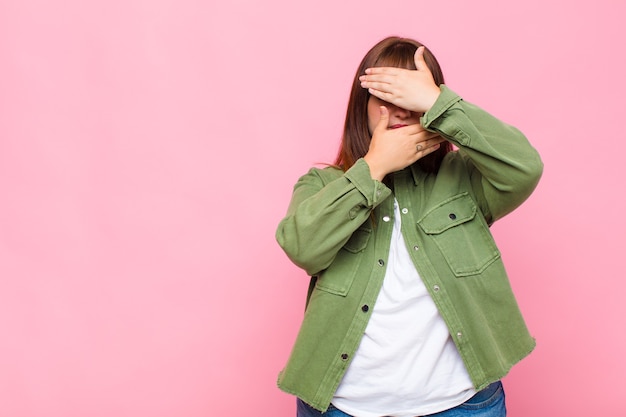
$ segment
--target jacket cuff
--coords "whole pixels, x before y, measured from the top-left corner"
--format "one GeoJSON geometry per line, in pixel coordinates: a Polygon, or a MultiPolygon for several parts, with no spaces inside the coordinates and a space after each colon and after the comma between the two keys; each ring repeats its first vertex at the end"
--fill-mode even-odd
{"type": "Polygon", "coordinates": [[[420,122],[425,129],[433,130],[428,128],[435,120],[441,116],[451,107],[463,99],[443,84],[440,87],[441,93],[431,108],[421,117],[420,122]]]}
{"type": "Polygon", "coordinates": [[[391,195],[391,190],[386,185],[379,181],[372,179],[369,167],[363,158],[360,158],[345,174],[345,176],[361,193],[365,198],[367,202],[367,207],[374,208],[380,204],[384,200],[391,195]]]}

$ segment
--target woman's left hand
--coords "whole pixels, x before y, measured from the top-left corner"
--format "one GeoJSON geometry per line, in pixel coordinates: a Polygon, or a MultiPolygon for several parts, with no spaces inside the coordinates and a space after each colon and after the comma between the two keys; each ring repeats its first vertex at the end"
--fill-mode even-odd
{"type": "Polygon", "coordinates": [[[370,93],[382,100],[407,110],[425,113],[432,107],[440,93],[440,89],[435,83],[432,75],[423,58],[424,46],[417,48],[414,58],[417,70],[411,70],[393,67],[375,67],[366,69],[365,75],[359,77],[362,88],[367,88],[370,93]]]}

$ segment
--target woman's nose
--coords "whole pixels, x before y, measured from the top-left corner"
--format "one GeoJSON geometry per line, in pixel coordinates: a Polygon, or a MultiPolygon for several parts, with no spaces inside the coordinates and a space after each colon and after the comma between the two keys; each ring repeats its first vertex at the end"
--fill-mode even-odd
{"type": "Polygon", "coordinates": [[[392,105],[390,110],[390,114],[395,116],[401,119],[406,119],[411,117],[411,111],[392,105]]]}

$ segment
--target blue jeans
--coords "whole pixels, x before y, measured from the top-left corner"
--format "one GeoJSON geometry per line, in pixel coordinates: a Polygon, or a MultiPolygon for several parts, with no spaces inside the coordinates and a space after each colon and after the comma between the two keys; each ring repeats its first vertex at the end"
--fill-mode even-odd
{"type": "MultiPolygon", "coordinates": [[[[481,391],[477,393],[463,404],[441,412],[429,415],[429,417],[506,417],[506,412],[504,391],[500,381],[491,384],[481,391]]],[[[297,417],[352,417],[331,405],[325,413],[321,413],[299,399],[297,401],[297,417]]]]}

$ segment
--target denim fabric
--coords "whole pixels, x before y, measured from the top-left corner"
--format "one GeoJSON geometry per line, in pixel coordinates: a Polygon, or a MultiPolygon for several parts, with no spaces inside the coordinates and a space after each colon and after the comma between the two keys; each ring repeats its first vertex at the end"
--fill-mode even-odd
{"type": "Polygon", "coordinates": [[[297,417],[353,417],[337,409],[331,404],[326,412],[323,413],[313,408],[298,398],[297,401],[297,417]]]}
{"type": "Polygon", "coordinates": [[[490,385],[486,388],[476,394],[464,403],[458,406],[448,410],[430,415],[429,417],[466,417],[470,416],[475,417],[506,417],[505,395],[502,384],[498,381],[490,385]]]}
{"type": "MultiPolygon", "coordinates": [[[[505,395],[502,384],[498,381],[490,385],[459,406],[437,413],[429,415],[428,417],[506,417],[505,395]]],[[[323,413],[311,407],[298,398],[297,401],[297,417],[353,417],[337,409],[331,404],[327,411],[323,413]]]]}

